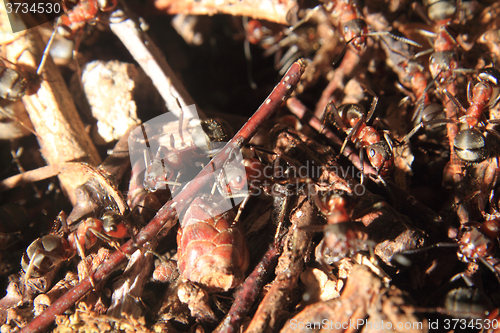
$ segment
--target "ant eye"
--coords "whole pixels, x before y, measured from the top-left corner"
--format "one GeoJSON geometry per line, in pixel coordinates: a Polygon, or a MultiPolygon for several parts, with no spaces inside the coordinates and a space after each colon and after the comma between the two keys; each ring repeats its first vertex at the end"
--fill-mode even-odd
{"type": "Polygon", "coordinates": [[[370,157],[374,157],[376,155],[376,151],[374,149],[370,149],[369,153],[370,157]]]}
{"type": "Polygon", "coordinates": [[[236,179],[237,183],[242,183],[243,181],[243,177],[239,176],[237,176],[236,179]]]}

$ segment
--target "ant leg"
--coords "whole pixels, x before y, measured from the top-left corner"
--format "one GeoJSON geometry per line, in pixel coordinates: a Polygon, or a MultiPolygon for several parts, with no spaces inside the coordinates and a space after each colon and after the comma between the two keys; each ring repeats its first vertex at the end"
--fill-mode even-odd
{"type": "MultiPolygon", "coordinates": [[[[248,82],[251,88],[251,89],[255,90],[257,89],[257,85],[254,80],[253,78],[252,71],[252,57],[250,47],[250,43],[247,38],[245,38],[244,45],[244,50],[245,58],[247,62],[247,74],[248,82]]],[[[243,22],[244,26],[249,24],[248,23],[248,19],[247,17],[243,17],[243,22]],[[245,23],[246,20],[246,25],[245,23]]],[[[246,26],[245,29],[246,31],[246,26]]]]}
{"type": "MultiPolygon", "coordinates": [[[[389,187],[387,184],[387,182],[378,174],[377,173],[377,178],[387,191],[392,201],[392,203],[395,207],[397,210],[396,203],[397,203],[396,198],[393,192],[389,187]]],[[[405,223],[405,226],[409,229],[407,225],[405,223]]]]}
{"type": "Polygon", "coordinates": [[[58,221],[60,221],[62,227],[65,234],[69,234],[70,233],[69,228],[67,222],[67,216],[65,212],[63,211],[61,211],[56,217],[58,221]]]}
{"type": "Polygon", "coordinates": [[[412,57],[412,60],[414,60],[424,55],[430,54],[434,52],[434,50],[435,49],[432,48],[422,51],[419,52],[412,57]]]}
{"type": "MultiPolygon", "coordinates": [[[[96,285],[92,275],[91,274],[90,269],[85,260],[86,258],[84,249],[78,238],[77,234],[73,233],[74,240],[78,254],[83,262],[83,267],[84,265],[85,272],[89,278],[91,284],[93,289],[95,290],[96,285]]],[[[93,232],[93,229],[89,229],[89,230],[93,232]]]]}
{"type": "Polygon", "coordinates": [[[479,257],[478,259],[489,269],[495,274],[495,276],[500,283],[500,275],[493,265],[489,263],[487,259],[483,257],[479,257]]]}
{"type": "Polygon", "coordinates": [[[461,278],[462,278],[469,288],[473,287],[475,284],[469,276],[465,275],[465,273],[464,272],[454,275],[449,281],[450,283],[454,282],[461,278]]]}
{"type": "MultiPolygon", "coordinates": [[[[184,112],[178,98],[176,98],[176,101],[180,108],[179,119],[179,129],[178,131],[182,146],[185,146],[185,143],[183,133],[183,128],[184,112]]],[[[174,145],[173,148],[175,148],[174,145]]]]}
{"type": "Polygon", "coordinates": [[[371,36],[369,37],[376,36],[388,36],[396,40],[397,41],[404,42],[404,43],[418,47],[422,47],[422,45],[412,40],[408,39],[404,37],[397,36],[387,31],[384,31],[380,32],[371,32],[361,35],[364,36],[371,36]]]}
{"type": "Polygon", "coordinates": [[[365,122],[369,122],[373,115],[375,110],[378,103],[379,98],[378,97],[372,89],[367,86],[366,86],[363,84],[360,85],[369,93],[369,94],[373,96],[373,100],[371,104],[370,109],[366,117],[365,122]]]}
{"type": "Polygon", "coordinates": [[[13,120],[19,123],[21,126],[34,135],[39,139],[41,139],[34,130],[33,127],[31,127],[26,124],[21,120],[13,114],[10,113],[6,110],[0,105],[0,113],[13,120]]]}
{"type": "Polygon", "coordinates": [[[459,244],[455,243],[438,243],[425,247],[415,249],[407,250],[399,253],[404,254],[413,254],[418,253],[429,250],[434,248],[451,247],[459,247],[459,244]]]}
{"type": "Polygon", "coordinates": [[[464,114],[466,114],[467,111],[456,98],[456,97],[449,93],[447,89],[445,88],[444,87],[443,91],[448,97],[457,107],[464,114]]]}
{"type": "Polygon", "coordinates": [[[116,250],[123,254],[123,255],[129,259],[130,259],[130,255],[123,252],[117,242],[112,239],[106,235],[98,231],[93,229],[89,229],[94,235],[103,241],[107,243],[116,250]]]}
{"type": "Polygon", "coordinates": [[[31,258],[28,267],[25,272],[25,275],[24,282],[26,286],[27,282],[31,276],[32,271],[33,273],[34,267],[34,263],[37,256],[43,254],[41,253],[46,251],[42,251],[39,249],[37,249],[31,258]]]}
{"type": "Polygon", "coordinates": [[[360,149],[359,156],[361,166],[361,170],[360,184],[363,185],[364,181],[365,174],[364,171],[364,156],[363,151],[364,150],[360,149]]]}
{"type": "Polygon", "coordinates": [[[237,214],[235,218],[234,217],[233,225],[238,222],[242,212],[245,207],[245,206],[249,200],[251,195],[249,194],[245,196],[245,197],[241,203],[237,212],[237,214]]]}

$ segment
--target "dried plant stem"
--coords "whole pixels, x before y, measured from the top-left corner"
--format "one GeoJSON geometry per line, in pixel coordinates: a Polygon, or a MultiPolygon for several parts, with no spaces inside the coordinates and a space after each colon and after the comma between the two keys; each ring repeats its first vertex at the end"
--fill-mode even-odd
{"type": "MultiPolygon", "coordinates": [[[[166,103],[167,109],[172,112],[178,117],[180,116],[179,108],[181,107],[185,110],[188,110],[184,107],[194,104],[194,101],[185,88],[182,83],[176,76],[163,55],[157,46],[141,28],[128,9],[123,5],[124,9],[119,9],[114,12],[110,23],[110,27],[113,32],[122,42],[147,75],[150,77],[154,85],[166,103]]],[[[199,110],[200,117],[204,118],[199,110]]]]}
{"type": "Polygon", "coordinates": [[[326,106],[331,99],[336,90],[344,88],[344,81],[345,77],[349,76],[353,73],[360,61],[360,56],[350,48],[348,47],[344,57],[338,68],[335,70],[334,75],[327,86],[323,91],[321,97],[317,103],[316,108],[314,112],[317,117],[321,119],[324,112],[326,106]]]}
{"type": "Polygon", "coordinates": [[[235,295],[235,299],[228,313],[214,332],[224,332],[229,333],[238,332],[240,326],[258,295],[259,295],[271,269],[275,266],[278,253],[277,249],[273,246],[267,251],[262,259],[245,281],[235,295]]]}
{"type": "Polygon", "coordinates": [[[293,224],[285,241],[285,246],[282,254],[279,259],[279,263],[276,272],[277,276],[272,284],[270,289],[260,304],[258,309],[250,324],[245,332],[250,333],[264,332],[268,327],[275,331],[279,320],[279,316],[281,312],[286,305],[288,298],[293,289],[297,288],[297,283],[299,276],[303,269],[304,262],[303,258],[307,250],[312,238],[312,233],[298,230],[298,228],[313,224],[316,219],[317,213],[317,208],[313,202],[308,200],[307,196],[300,196],[298,199],[298,207],[291,215],[290,220],[293,224]]]}
{"type": "MultiPolygon", "coordinates": [[[[35,93],[22,98],[37,135],[42,154],[48,164],[58,164],[71,161],[87,162],[91,165],[98,165],[101,161],[97,151],[86,131],[77,111],[72,98],[59,71],[50,57],[45,64],[40,87],[35,93]]],[[[24,65],[36,68],[44,47],[42,39],[37,29],[30,29],[27,34],[7,46],[7,56],[20,65],[24,65]]],[[[83,183],[86,177],[84,173],[73,173],[72,175],[60,174],[59,179],[63,190],[73,204],[77,201],[74,192],[75,188],[83,183]]]]}
{"type": "MultiPolygon", "coordinates": [[[[135,236],[135,242],[131,239],[121,247],[121,251],[115,251],[108,260],[99,267],[93,277],[96,284],[108,277],[126,258],[125,254],[131,253],[158,234],[161,229],[171,229],[176,223],[176,210],[182,211],[197,191],[211,178],[212,166],[208,165],[177,195],[175,203],[171,200],[160,209],[150,223],[135,236]]],[[[299,82],[301,76],[305,69],[305,63],[301,59],[293,64],[265,101],[222,151],[212,160],[217,168],[221,168],[235,145],[241,146],[248,142],[257,132],[267,119],[272,116],[277,109],[286,99],[299,82]]],[[[62,314],[91,289],[90,279],[88,277],[55,302],[45,311],[26,326],[21,332],[39,332],[47,328],[53,321],[56,315],[62,314]]]]}

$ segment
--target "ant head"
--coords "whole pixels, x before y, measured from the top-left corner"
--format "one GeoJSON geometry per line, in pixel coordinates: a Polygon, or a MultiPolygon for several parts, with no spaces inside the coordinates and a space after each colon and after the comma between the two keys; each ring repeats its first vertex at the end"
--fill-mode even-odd
{"type": "Polygon", "coordinates": [[[484,161],[489,155],[488,147],[487,146],[485,137],[480,130],[472,128],[474,129],[465,129],[460,131],[456,136],[454,142],[454,146],[456,154],[460,159],[467,163],[478,163],[484,161]]]}
{"type": "Polygon", "coordinates": [[[352,43],[352,44],[357,51],[363,51],[366,47],[366,43],[367,37],[365,36],[368,32],[368,27],[365,21],[361,19],[355,19],[347,22],[342,26],[342,30],[345,40],[352,43]]]}
{"type": "Polygon", "coordinates": [[[318,208],[321,212],[326,218],[328,224],[335,224],[350,221],[350,212],[352,208],[352,204],[349,199],[344,196],[340,193],[333,191],[334,192],[329,192],[321,198],[318,194],[314,195],[314,200],[318,208]]]}
{"type": "Polygon", "coordinates": [[[117,5],[117,0],[97,0],[98,5],[100,10],[104,12],[113,10],[117,5]]]}
{"type": "Polygon", "coordinates": [[[430,56],[429,63],[429,69],[433,78],[440,76],[441,80],[447,79],[452,76],[455,75],[453,70],[458,69],[458,63],[455,51],[441,51],[439,52],[435,52],[430,56]]]}
{"type": "Polygon", "coordinates": [[[111,210],[107,210],[101,217],[103,229],[106,234],[112,237],[118,238],[122,238],[126,237],[129,233],[127,228],[124,223],[124,219],[123,216],[116,212],[111,210]]]}
{"type": "Polygon", "coordinates": [[[392,152],[390,148],[387,143],[383,140],[366,147],[366,151],[369,160],[371,164],[380,174],[383,177],[390,173],[393,166],[394,157],[392,152]]]}
{"type": "Polygon", "coordinates": [[[166,181],[170,181],[174,174],[173,169],[166,163],[162,160],[155,158],[148,166],[145,173],[143,185],[149,192],[154,192],[166,185],[166,181]]]}
{"type": "Polygon", "coordinates": [[[478,81],[488,84],[491,89],[491,95],[490,100],[487,107],[494,107],[498,101],[500,97],[500,71],[494,67],[485,68],[480,70],[477,77],[478,81]]]}

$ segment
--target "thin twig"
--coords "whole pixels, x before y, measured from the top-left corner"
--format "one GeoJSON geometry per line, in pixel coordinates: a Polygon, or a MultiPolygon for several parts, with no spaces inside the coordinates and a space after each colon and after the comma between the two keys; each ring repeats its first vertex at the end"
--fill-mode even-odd
{"type": "MultiPolygon", "coordinates": [[[[176,76],[163,55],[157,46],[141,28],[134,16],[122,2],[121,5],[123,9],[118,9],[111,14],[110,24],[110,28],[113,32],[122,42],[147,75],[150,77],[154,85],[166,103],[167,109],[172,112],[178,117],[180,117],[180,107],[186,112],[190,112],[187,106],[194,104],[194,101],[185,88],[182,83],[176,76]]],[[[187,114],[183,116],[190,118],[191,115],[187,114]]],[[[201,118],[205,116],[199,111],[201,118]]]]}
{"type": "Polygon", "coordinates": [[[277,257],[279,254],[276,248],[273,245],[265,254],[261,261],[259,263],[241,286],[235,295],[235,299],[226,317],[222,320],[217,328],[214,332],[224,332],[228,333],[237,332],[242,323],[258,295],[259,295],[268,275],[275,265],[277,257]]]}

